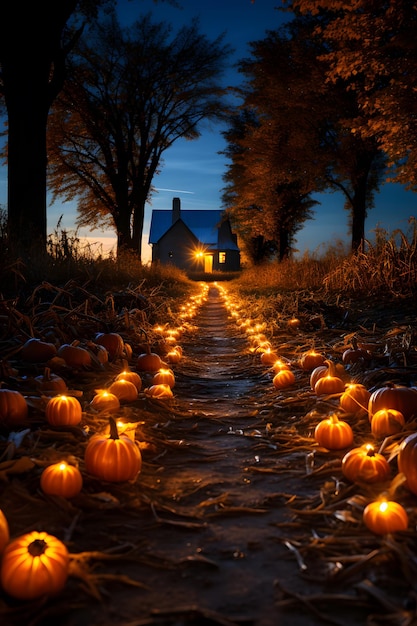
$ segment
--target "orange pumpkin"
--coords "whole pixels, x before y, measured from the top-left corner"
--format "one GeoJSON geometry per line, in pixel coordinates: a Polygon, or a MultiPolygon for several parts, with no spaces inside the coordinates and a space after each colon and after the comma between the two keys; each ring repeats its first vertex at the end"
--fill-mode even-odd
{"type": "Polygon", "coordinates": [[[9,527],[7,519],[2,510],[0,510],[0,556],[3,551],[5,547],[8,543],[10,539],[9,527]]]}
{"type": "Polygon", "coordinates": [[[105,347],[108,353],[108,357],[110,361],[114,361],[122,356],[124,351],[124,341],[120,334],[113,332],[108,333],[98,333],[95,338],[95,343],[104,347],[105,347]]]}
{"type": "Polygon", "coordinates": [[[77,467],[63,461],[47,466],[43,471],[40,478],[40,485],[42,490],[45,494],[64,497],[65,498],[71,498],[79,494],[83,485],[83,479],[81,473],[77,467]]]}
{"type": "Polygon", "coordinates": [[[336,370],[336,366],[332,361],[326,360],[325,364],[326,363],[328,367],[328,372],[324,375],[319,377],[314,387],[314,391],[317,395],[342,393],[345,388],[345,384],[343,380],[337,375],[336,370]]]}
{"type": "Polygon", "coordinates": [[[369,391],[364,385],[357,383],[351,383],[347,385],[339,400],[341,408],[348,413],[353,413],[366,412],[367,411],[369,399],[371,395],[369,391]]]}
{"type": "Polygon", "coordinates": [[[136,372],[126,369],[125,369],[117,375],[115,379],[116,381],[122,379],[122,380],[126,380],[133,383],[136,387],[136,388],[139,393],[142,387],[142,380],[139,374],[136,372]]]}
{"type": "Polygon", "coordinates": [[[161,358],[158,354],[150,351],[141,354],[137,357],[136,366],[137,371],[157,372],[163,365],[161,358]]]}
{"type": "Polygon", "coordinates": [[[319,379],[320,378],[328,373],[328,366],[325,364],[318,366],[312,370],[309,381],[311,389],[314,391],[315,385],[319,379]]]}
{"type": "Polygon", "coordinates": [[[172,370],[166,368],[162,368],[153,376],[152,383],[154,385],[161,384],[165,384],[169,385],[172,389],[175,385],[175,376],[172,370]]]}
{"type": "Polygon", "coordinates": [[[398,503],[394,501],[380,500],[371,503],[366,506],[363,513],[363,520],[368,529],[376,534],[381,535],[387,534],[400,531],[405,531],[408,527],[408,515],[405,509],[398,503]]]}
{"type": "Polygon", "coordinates": [[[175,346],[173,349],[169,350],[165,356],[166,361],[169,363],[173,364],[177,363],[181,360],[182,356],[182,349],[180,349],[180,346],[175,346]]]}
{"type": "Polygon", "coordinates": [[[315,427],[314,436],[317,443],[321,446],[330,450],[337,450],[349,447],[353,442],[354,436],[351,426],[346,422],[338,418],[336,414],[332,414],[319,422],[315,427]]]}
{"type": "Polygon", "coordinates": [[[369,420],[371,421],[373,414],[382,409],[396,409],[402,413],[406,422],[417,416],[417,388],[390,384],[376,390],[371,394],[368,405],[369,420]]]}
{"type": "Polygon", "coordinates": [[[109,387],[109,392],[115,395],[119,400],[119,402],[131,402],[135,401],[138,397],[138,390],[135,384],[131,381],[124,379],[120,378],[114,381],[109,387]]]}
{"type": "Polygon", "coordinates": [[[278,354],[274,351],[270,349],[266,349],[266,350],[262,352],[260,359],[262,364],[264,365],[268,365],[269,366],[274,364],[279,358],[278,354]]]}
{"type": "Polygon", "coordinates": [[[372,434],[376,437],[385,437],[399,433],[405,424],[405,420],[403,414],[395,409],[382,409],[373,414],[371,421],[371,428],[372,434]]]}
{"type": "Polygon", "coordinates": [[[64,393],[68,391],[67,384],[63,378],[55,374],[51,373],[51,369],[47,367],[42,375],[35,377],[35,381],[38,389],[40,393],[47,395],[53,395],[59,393],[64,393]]]}
{"type": "Polygon", "coordinates": [[[376,452],[371,444],[366,444],[352,449],[346,453],[342,460],[342,472],[346,478],[352,482],[361,482],[374,483],[388,480],[391,472],[389,464],[385,457],[381,454],[376,452]]]}
{"type": "Polygon", "coordinates": [[[52,358],[57,354],[57,349],[55,345],[35,338],[31,338],[24,343],[21,350],[21,355],[23,360],[34,363],[37,362],[43,362],[47,361],[52,358]]]}
{"type": "Polygon", "coordinates": [[[19,600],[33,600],[44,596],[55,595],[63,589],[67,581],[69,569],[69,554],[65,544],[54,536],[42,531],[32,531],[11,540],[4,549],[1,562],[0,577],[3,590],[10,596],[19,600]]]}
{"type": "Polygon", "coordinates": [[[291,365],[287,362],[281,358],[279,358],[273,363],[272,368],[275,373],[282,370],[287,370],[291,369],[291,365]]]}
{"type": "Polygon", "coordinates": [[[58,395],[49,399],[45,409],[45,412],[48,423],[53,426],[75,426],[80,423],[82,416],[82,408],[78,399],[72,396],[62,395],[58,395]]]}
{"type": "Polygon", "coordinates": [[[295,382],[295,376],[293,372],[289,369],[282,369],[275,374],[273,378],[273,383],[274,387],[278,389],[282,389],[287,387],[291,385],[295,382]]]}
{"type": "Polygon", "coordinates": [[[0,424],[8,428],[12,428],[20,426],[27,420],[28,414],[28,406],[25,397],[20,392],[13,390],[0,388],[0,424]]]}
{"type": "Polygon", "coordinates": [[[399,472],[403,473],[406,479],[406,485],[411,492],[417,495],[417,433],[412,433],[405,438],[400,445],[397,460],[399,472]]]}
{"type": "Polygon", "coordinates": [[[120,402],[117,396],[106,389],[96,390],[96,395],[92,399],[89,406],[98,411],[114,411],[120,409],[120,402]]]}
{"type": "Polygon", "coordinates": [[[89,368],[92,364],[92,359],[90,353],[83,347],[79,346],[77,342],[73,342],[72,344],[64,344],[60,346],[57,352],[57,356],[58,356],[64,360],[68,367],[76,369],[89,368]]]}
{"type": "Polygon", "coordinates": [[[299,362],[301,369],[306,371],[310,371],[321,365],[325,364],[325,357],[314,349],[310,349],[301,356],[299,362]]]}
{"type": "Polygon", "coordinates": [[[136,442],[131,439],[126,435],[122,434],[119,436],[116,422],[113,418],[109,418],[110,428],[110,435],[105,435],[99,434],[92,437],[88,442],[85,452],[85,463],[86,471],[97,478],[110,482],[121,482],[135,480],[142,467],[142,458],[140,450],[136,442]]]}
{"type": "Polygon", "coordinates": [[[151,386],[145,390],[147,395],[161,399],[168,399],[173,397],[173,393],[171,387],[167,384],[162,383],[160,384],[151,385],[151,386]]]}

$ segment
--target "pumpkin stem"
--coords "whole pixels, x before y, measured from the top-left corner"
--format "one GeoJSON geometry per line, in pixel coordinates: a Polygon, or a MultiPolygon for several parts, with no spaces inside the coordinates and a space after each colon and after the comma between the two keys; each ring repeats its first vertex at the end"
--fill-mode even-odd
{"type": "Polygon", "coordinates": [[[38,556],[42,555],[45,551],[47,544],[44,540],[40,539],[36,539],[28,545],[28,552],[33,556],[38,556]]]}
{"type": "Polygon", "coordinates": [[[50,381],[51,379],[51,371],[49,367],[45,367],[43,377],[45,381],[50,381]]]}
{"type": "Polygon", "coordinates": [[[117,424],[113,417],[109,417],[110,433],[110,438],[115,440],[119,439],[117,424]]]}
{"type": "Polygon", "coordinates": [[[337,377],[336,373],[335,364],[334,362],[328,359],[325,360],[325,364],[327,364],[328,369],[328,373],[327,375],[331,377],[337,377]]]}

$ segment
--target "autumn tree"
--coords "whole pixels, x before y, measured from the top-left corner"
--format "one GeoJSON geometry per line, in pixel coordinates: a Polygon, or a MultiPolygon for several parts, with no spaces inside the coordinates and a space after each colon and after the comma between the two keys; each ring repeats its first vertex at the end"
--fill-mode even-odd
{"type": "Polygon", "coordinates": [[[417,5],[409,0],[397,0],[389,2],[362,0],[351,2],[347,0],[283,0],[287,8],[299,14],[314,16],[318,19],[325,14],[326,22],[318,21],[318,33],[327,43],[327,49],[323,57],[329,65],[327,77],[335,83],[342,80],[348,83],[351,89],[355,91],[361,114],[356,124],[352,124],[352,131],[364,137],[373,137],[388,156],[392,180],[403,183],[411,189],[417,190],[417,101],[415,95],[417,88],[417,5]]]}
{"type": "Polygon", "coordinates": [[[311,18],[297,17],[279,30],[269,32],[265,39],[251,44],[252,57],[241,62],[240,68],[247,80],[243,106],[256,112],[258,122],[240,142],[244,149],[242,166],[247,169],[249,183],[244,192],[263,199],[264,212],[270,216],[275,215],[274,223],[290,223],[293,233],[311,216],[311,193],[330,189],[342,191],[346,200],[345,207],[349,212],[353,250],[363,243],[365,221],[368,210],[373,206],[373,195],[384,173],[384,155],[373,138],[365,138],[352,133],[351,124],[358,119],[358,106],[355,95],[344,81],[329,83],[326,79],[327,63],[322,57],[326,45],[317,33],[317,22],[311,18]]]}
{"type": "Polygon", "coordinates": [[[2,7],[0,25],[0,94],[4,99],[7,111],[8,135],[7,159],[8,165],[8,229],[14,255],[29,261],[31,254],[40,257],[45,253],[46,239],[46,129],[48,114],[52,103],[62,87],[65,77],[65,59],[83,19],[94,19],[99,6],[106,4],[109,0],[46,0],[39,2],[24,0],[20,2],[5,2],[2,7]],[[69,19],[77,10],[80,21],[71,33],[67,28],[69,19]]]}
{"type": "Polygon", "coordinates": [[[222,118],[224,89],[220,84],[220,77],[232,49],[222,43],[223,34],[213,41],[201,33],[196,19],[173,35],[169,23],[154,22],[148,14],[128,28],[121,28],[115,14],[107,19],[96,23],[86,31],[69,63],[68,78],[51,114],[49,133],[49,181],[55,195],[77,201],[78,225],[111,227],[117,234],[118,254],[125,250],[135,251],[140,258],[145,205],[152,191],[152,179],[160,168],[163,154],[180,138],[191,140],[199,137],[202,123],[222,118]]]}

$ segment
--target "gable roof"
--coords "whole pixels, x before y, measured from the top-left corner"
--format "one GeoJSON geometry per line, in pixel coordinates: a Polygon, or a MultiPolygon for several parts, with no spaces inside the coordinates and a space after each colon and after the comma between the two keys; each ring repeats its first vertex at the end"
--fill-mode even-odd
{"type": "MultiPolygon", "coordinates": [[[[201,243],[208,246],[218,244],[218,228],[221,222],[223,211],[219,210],[181,210],[180,218],[189,229],[201,243]]],[[[149,238],[149,244],[156,244],[161,238],[172,226],[172,210],[152,210],[149,238]]]]}

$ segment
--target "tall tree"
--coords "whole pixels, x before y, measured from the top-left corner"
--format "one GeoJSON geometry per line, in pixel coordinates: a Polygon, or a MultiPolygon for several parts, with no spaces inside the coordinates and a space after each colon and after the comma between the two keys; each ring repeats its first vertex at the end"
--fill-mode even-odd
{"type": "Polygon", "coordinates": [[[45,253],[46,237],[46,129],[48,113],[52,103],[62,87],[65,76],[65,58],[72,41],[72,36],[64,42],[67,22],[76,9],[83,15],[94,17],[99,6],[112,0],[45,0],[38,2],[24,0],[20,2],[5,2],[2,7],[0,25],[0,93],[4,98],[7,110],[8,130],[8,219],[9,238],[15,255],[29,261],[30,255],[40,256],[45,253]]]}
{"type": "Polygon", "coordinates": [[[373,195],[384,173],[384,156],[373,138],[365,138],[352,132],[352,124],[357,124],[359,113],[355,93],[350,90],[347,82],[339,81],[335,84],[327,82],[327,63],[322,57],[326,44],[318,34],[317,19],[297,17],[281,29],[269,33],[265,39],[251,44],[252,58],[243,60],[240,67],[247,80],[247,86],[244,95],[244,106],[256,111],[258,125],[240,141],[245,147],[244,162],[252,184],[252,193],[264,198],[264,208],[276,205],[279,193],[285,192],[286,201],[282,206],[282,215],[286,217],[290,207],[294,211],[297,199],[304,202],[294,214],[294,226],[311,216],[312,202],[305,202],[311,193],[331,189],[341,190],[346,199],[345,206],[350,214],[352,250],[356,249],[363,244],[365,221],[368,209],[373,206],[373,195]],[[288,203],[289,189],[294,194],[293,201],[288,203]]]}
{"type": "Polygon", "coordinates": [[[223,34],[213,41],[199,31],[198,20],[182,28],[173,36],[171,26],[163,22],[155,23],[148,14],[128,28],[121,28],[114,14],[87,30],[69,64],[68,78],[51,114],[49,132],[49,181],[55,195],[61,195],[67,199],[77,199],[79,225],[111,226],[117,233],[118,253],[127,249],[136,252],[140,259],[145,206],[152,189],[152,179],[161,166],[162,155],[180,138],[192,139],[199,138],[202,121],[215,120],[224,116],[223,97],[227,91],[220,86],[220,78],[231,52],[230,47],[222,43],[223,34]]]}
{"type": "Polygon", "coordinates": [[[417,4],[409,0],[381,1],[357,0],[353,2],[346,0],[283,0],[287,7],[298,14],[320,16],[326,14],[326,23],[318,22],[320,34],[327,43],[327,49],[323,57],[328,63],[328,80],[349,82],[350,89],[355,91],[361,113],[353,130],[361,136],[374,138],[389,157],[389,164],[392,168],[392,179],[400,182],[412,189],[417,190],[417,102],[415,95],[417,88],[417,41],[416,37],[417,17],[417,4]]]}

